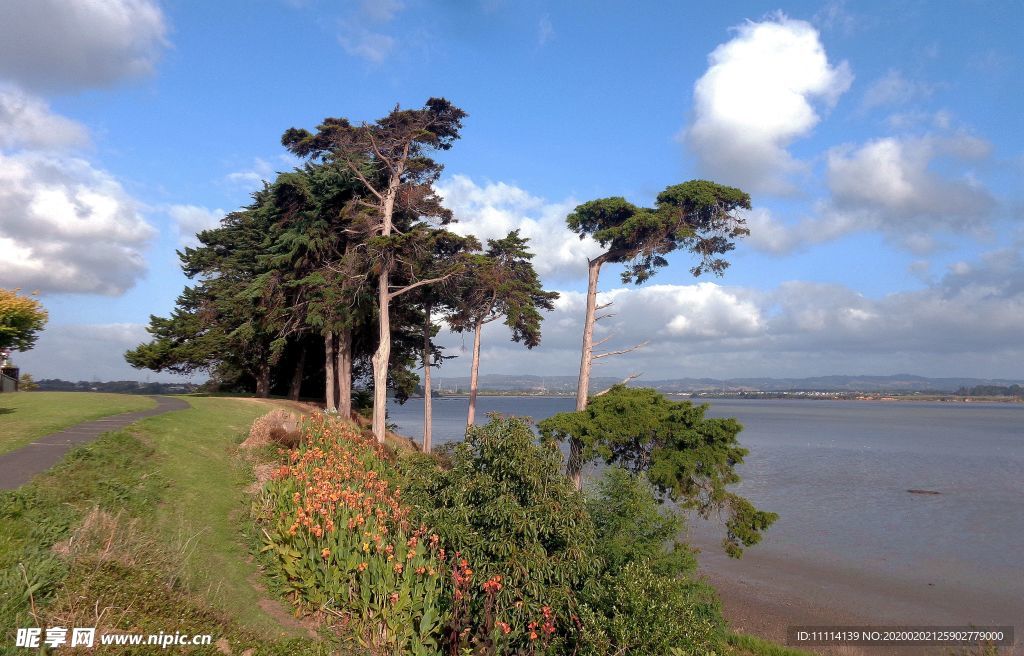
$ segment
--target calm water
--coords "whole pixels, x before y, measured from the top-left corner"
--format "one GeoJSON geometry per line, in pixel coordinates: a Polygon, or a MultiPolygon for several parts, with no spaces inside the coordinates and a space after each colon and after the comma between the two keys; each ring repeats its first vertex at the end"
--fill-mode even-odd
{"type": "MultiPolygon", "coordinates": [[[[745,425],[740,440],[750,451],[737,490],[762,508],[778,512],[781,517],[755,549],[764,554],[832,565],[882,578],[894,577],[906,582],[940,581],[957,589],[986,590],[1005,598],[1024,600],[1024,405],[775,400],[723,400],[711,402],[710,416],[735,416],[745,425]],[[907,494],[908,489],[937,490],[941,495],[907,494]]],[[[481,397],[477,413],[483,423],[490,411],[542,419],[555,413],[572,409],[574,399],[534,397],[481,397]]],[[[467,399],[437,399],[434,403],[434,439],[437,444],[462,438],[467,399]]],[[[413,399],[403,406],[391,405],[390,418],[404,435],[419,436],[422,431],[422,399],[413,399]]],[[[716,527],[698,522],[691,528],[695,542],[714,545],[716,527]]]]}

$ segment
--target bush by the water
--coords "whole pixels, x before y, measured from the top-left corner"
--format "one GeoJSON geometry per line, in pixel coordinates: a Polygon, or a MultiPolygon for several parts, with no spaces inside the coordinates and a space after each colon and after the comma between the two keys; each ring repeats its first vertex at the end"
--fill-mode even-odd
{"type": "MultiPolygon", "coordinates": [[[[561,454],[553,443],[536,444],[534,432],[520,420],[493,416],[486,426],[471,428],[452,454],[450,468],[442,469],[427,457],[407,458],[408,499],[416,516],[437,532],[445,543],[465,554],[483,579],[501,575],[503,585],[490,609],[479,600],[466,606],[468,624],[486,629],[491,621],[510,628],[505,638],[507,650],[529,652],[534,649],[569,654],[578,634],[578,592],[599,573],[600,565],[594,550],[595,534],[584,500],[561,471],[561,454]]],[[[487,644],[487,635],[467,635],[467,646],[483,649],[487,644]]]]}
{"type": "Polygon", "coordinates": [[[555,443],[537,439],[530,426],[521,420],[494,416],[486,426],[472,428],[444,463],[424,454],[407,454],[400,459],[348,423],[318,415],[304,424],[301,445],[289,451],[255,507],[264,532],[266,563],[281,590],[301,609],[333,622],[343,638],[350,635],[370,654],[672,654],[702,656],[725,653],[725,627],[713,590],[693,579],[694,553],[676,540],[683,520],[659,505],[649,482],[620,468],[611,468],[588,501],[562,472],[562,457],[555,443]]]}

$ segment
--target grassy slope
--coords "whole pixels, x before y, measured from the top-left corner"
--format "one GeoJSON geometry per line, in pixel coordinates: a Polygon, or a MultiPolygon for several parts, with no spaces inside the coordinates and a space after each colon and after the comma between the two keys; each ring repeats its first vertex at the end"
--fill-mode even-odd
{"type": "Polygon", "coordinates": [[[265,403],[221,398],[189,398],[191,409],[151,418],[72,452],[61,464],[18,490],[0,495],[0,598],[0,654],[12,644],[7,633],[15,626],[38,626],[41,622],[71,616],[84,604],[135,609],[121,624],[154,630],[188,626],[231,638],[234,643],[262,644],[257,653],[320,651],[309,641],[267,642],[268,638],[295,634],[260,608],[261,595],[250,583],[257,579],[256,566],[249,561],[244,533],[247,501],[241,487],[248,481],[247,466],[233,456],[248,424],[269,408],[265,403]],[[117,516],[121,527],[116,542],[131,557],[74,560],[55,556],[52,545],[66,544],[92,508],[97,507],[117,516]],[[161,582],[181,579],[184,585],[160,586],[161,582]],[[38,623],[30,615],[32,603],[42,618],[38,623]]]}
{"type": "Polygon", "coordinates": [[[71,392],[19,392],[0,395],[0,454],[28,444],[38,437],[63,429],[78,423],[120,413],[151,408],[156,404],[150,397],[122,394],[71,392]]]}
{"type": "Polygon", "coordinates": [[[248,497],[242,489],[252,480],[249,468],[237,456],[237,447],[254,419],[268,411],[273,403],[239,399],[190,397],[191,409],[155,417],[140,424],[139,437],[156,450],[156,469],[168,483],[156,521],[157,528],[167,541],[181,546],[190,582],[193,587],[207,590],[213,602],[250,627],[276,627],[276,623],[258,606],[260,596],[253,586],[257,567],[250,562],[243,532],[248,525],[248,497]]]}

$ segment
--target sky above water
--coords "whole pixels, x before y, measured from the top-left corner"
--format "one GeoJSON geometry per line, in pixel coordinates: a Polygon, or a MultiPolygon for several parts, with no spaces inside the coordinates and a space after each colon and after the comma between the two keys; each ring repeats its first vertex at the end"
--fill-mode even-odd
{"type": "MultiPolygon", "coordinates": [[[[52,319],[35,349],[14,359],[37,378],[158,380],[167,376],[131,370],[120,354],[144,339],[149,314],[167,315],[185,283],[174,252],[248,199],[263,181],[300,163],[282,150],[279,135],[290,126],[313,128],[326,115],[373,121],[398,104],[415,108],[432,96],[445,96],[469,113],[461,141],[440,158],[447,166],[437,188],[460,221],[455,229],[491,239],[518,227],[531,241],[542,278],[563,296],[545,322],[541,347],[526,352],[501,325],[490,325],[484,339],[483,372],[571,374],[577,371],[586,259],[599,251],[564,228],[564,218],[579,202],[611,195],[648,205],[664,186],[699,177],[740,187],[752,195],[751,236],[739,242],[724,277],[692,278],[683,252],[643,287],[622,286],[614,267],[604,270],[600,287],[617,315],[598,327],[611,350],[649,339],[645,349],[605,361],[597,375],[641,373],[650,378],[912,373],[933,376],[1022,377],[1024,313],[1024,91],[1022,83],[1024,4],[1015,1],[714,3],[445,1],[414,0],[209,2],[138,0],[0,0],[0,286],[39,290],[52,319]]],[[[451,355],[469,356],[462,336],[441,334],[451,355]]],[[[446,362],[441,375],[464,375],[468,356],[446,362]]]]}

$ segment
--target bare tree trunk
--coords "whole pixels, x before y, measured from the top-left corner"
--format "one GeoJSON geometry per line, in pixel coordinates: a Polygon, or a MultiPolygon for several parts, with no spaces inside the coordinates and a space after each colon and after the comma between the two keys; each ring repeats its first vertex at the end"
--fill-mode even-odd
{"type": "MultiPolygon", "coordinates": [[[[588,284],[586,310],[583,335],[580,371],[576,399],[576,411],[586,410],[588,399],[593,350],[593,335],[595,322],[597,289],[600,270],[603,263],[603,258],[599,257],[590,261],[588,267],[588,284]]],[[[575,438],[570,439],[570,451],[567,467],[567,475],[571,478],[577,489],[581,489],[582,485],[581,475],[582,465],[582,444],[575,438]]]]}
{"type": "Polygon", "coordinates": [[[424,393],[423,436],[422,451],[429,454],[432,447],[432,395],[431,376],[432,354],[430,337],[431,331],[431,304],[427,303],[424,310],[425,316],[423,332],[423,352],[422,356],[424,372],[423,385],[424,393]]]}
{"type": "Polygon", "coordinates": [[[325,337],[325,406],[327,411],[332,412],[337,411],[335,385],[337,376],[335,370],[336,359],[335,356],[335,341],[333,332],[329,332],[325,337]]]}
{"type": "Polygon", "coordinates": [[[385,439],[386,422],[387,378],[391,347],[391,340],[389,306],[390,302],[389,293],[389,273],[385,267],[379,277],[379,340],[378,347],[372,358],[374,383],[374,399],[372,419],[372,431],[378,442],[383,443],[385,439]]]}
{"type": "MultiPolygon", "coordinates": [[[[390,287],[390,264],[383,262],[378,279],[379,331],[378,347],[372,358],[374,385],[374,400],[372,418],[372,431],[379,443],[384,443],[386,426],[387,378],[391,348],[390,309],[391,292],[390,287]]],[[[403,171],[403,165],[399,165],[392,174],[388,189],[383,198],[381,221],[381,235],[386,237],[392,234],[392,219],[395,200],[403,171]]]]}
{"type": "Polygon", "coordinates": [[[256,391],[256,396],[259,398],[265,398],[269,397],[270,379],[271,367],[269,362],[263,362],[260,366],[257,378],[256,391]]]}
{"type": "Polygon", "coordinates": [[[299,400],[305,367],[306,353],[306,347],[302,345],[291,383],[288,398],[295,401],[299,400]]]}
{"type": "Polygon", "coordinates": [[[478,320],[475,327],[470,382],[470,388],[469,405],[467,421],[467,429],[473,426],[475,418],[475,409],[478,392],[479,367],[481,336],[483,321],[478,320]]]}
{"type": "Polygon", "coordinates": [[[349,326],[338,332],[338,342],[336,350],[336,364],[335,371],[337,379],[338,399],[337,411],[344,419],[351,419],[352,413],[352,330],[349,326]]]}

